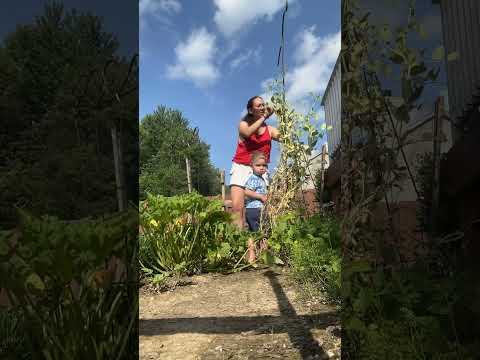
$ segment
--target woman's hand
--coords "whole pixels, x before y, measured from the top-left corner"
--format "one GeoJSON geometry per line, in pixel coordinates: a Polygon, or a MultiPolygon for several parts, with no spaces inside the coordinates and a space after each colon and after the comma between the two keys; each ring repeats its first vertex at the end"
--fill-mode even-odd
{"type": "Polygon", "coordinates": [[[265,112],[264,116],[265,120],[269,118],[274,112],[273,108],[268,106],[267,106],[265,110],[265,112]]]}
{"type": "Polygon", "coordinates": [[[261,195],[259,200],[263,203],[265,203],[267,200],[267,195],[261,195]]]}
{"type": "Polygon", "coordinates": [[[268,128],[270,132],[271,136],[273,140],[280,141],[280,133],[278,129],[272,126],[268,125],[268,128]]]}

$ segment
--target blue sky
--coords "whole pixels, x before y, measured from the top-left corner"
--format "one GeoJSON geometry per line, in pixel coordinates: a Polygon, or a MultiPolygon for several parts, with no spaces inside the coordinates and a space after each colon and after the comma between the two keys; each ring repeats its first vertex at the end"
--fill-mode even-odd
{"type": "MultiPolygon", "coordinates": [[[[157,106],[161,105],[180,110],[193,128],[198,126],[200,137],[210,145],[211,160],[216,167],[226,170],[227,179],[236,145],[238,123],[248,99],[252,96],[265,93],[265,82],[278,75],[277,56],[281,38],[281,21],[285,0],[140,0],[139,6],[140,42],[140,118],[154,111],[157,106]]],[[[310,99],[309,93],[323,94],[340,49],[340,0],[290,0],[285,25],[285,59],[288,69],[286,81],[287,99],[301,111],[310,99]]],[[[272,157],[274,166],[279,152],[276,144],[272,157]]],[[[267,123],[274,124],[276,120],[272,117],[267,123]]]]}

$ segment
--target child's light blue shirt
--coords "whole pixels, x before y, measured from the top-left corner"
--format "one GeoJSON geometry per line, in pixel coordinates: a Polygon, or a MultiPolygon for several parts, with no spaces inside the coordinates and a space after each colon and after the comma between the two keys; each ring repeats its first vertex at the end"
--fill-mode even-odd
{"type": "MultiPolygon", "coordinates": [[[[245,188],[255,192],[262,195],[267,195],[267,187],[265,181],[260,175],[252,174],[247,181],[245,185],[245,188]]],[[[245,197],[245,208],[262,208],[263,204],[261,200],[245,197]]]]}

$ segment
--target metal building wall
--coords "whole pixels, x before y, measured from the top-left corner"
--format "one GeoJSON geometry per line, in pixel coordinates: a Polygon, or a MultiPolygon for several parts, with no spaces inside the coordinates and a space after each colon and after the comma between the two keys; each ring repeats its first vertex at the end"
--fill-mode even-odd
{"type": "MultiPolygon", "coordinates": [[[[447,58],[447,72],[450,112],[450,118],[456,122],[461,122],[467,111],[471,110],[471,106],[475,103],[474,98],[480,96],[480,58],[478,55],[478,49],[480,45],[480,0],[441,0],[442,25],[443,31],[445,54],[447,58]],[[448,55],[458,53],[458,58],[453,60],[448,61],[448,55]]],[[[458,137],[458,135],[454,135],[454,139],[458,137]]]]}
{"type": "Polygon", "coordinates": [[[341,80],[340,61],[337,60],[333,71],[322,100],[322,105],[324,106],[325,114],[325,120],[327,127],[332,127],[332,129],[327,131],[327,138],[329,153],[331,155],[335,152],[340,144],[341,130],[341,80]]]}

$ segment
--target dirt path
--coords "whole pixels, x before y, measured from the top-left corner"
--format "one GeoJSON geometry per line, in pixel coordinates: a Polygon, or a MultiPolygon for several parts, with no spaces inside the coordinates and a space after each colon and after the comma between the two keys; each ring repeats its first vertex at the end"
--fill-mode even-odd
{"type": "Polygon", "coordinates": [[[190,284],[162,293],[153,293],[142,288],[140,295],[140,359],[186,360],[191,359],[325,359],[339,358],[340,336],[338,326],[338,317],[333,307],[318,303],[314,304],[302,301],[296,289],[282,269],[260,270],[242,272],[230,275],[210,274],[194,276],[188,279],[190,284]]]}

